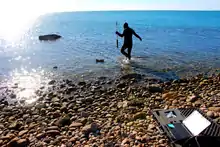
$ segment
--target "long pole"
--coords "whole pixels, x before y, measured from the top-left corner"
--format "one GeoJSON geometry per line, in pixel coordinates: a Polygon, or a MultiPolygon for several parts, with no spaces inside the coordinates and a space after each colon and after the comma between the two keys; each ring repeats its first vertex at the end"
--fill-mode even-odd
{"type": "MultiPolygon", "coordinates": [[[[116,42],[116,46],[118,49],[118,36],[117,34],[116,42]]],[[[116,31],[118,31],[118,24],[116,20],[116,31]]]]}

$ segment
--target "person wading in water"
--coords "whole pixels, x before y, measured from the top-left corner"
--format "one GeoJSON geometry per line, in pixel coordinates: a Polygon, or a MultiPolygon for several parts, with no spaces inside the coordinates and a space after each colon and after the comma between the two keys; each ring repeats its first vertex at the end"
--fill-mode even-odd
{"type": "Polygon", "coordinates": [[[128,26],[128,23],[124,23],[124,29],[123,34],[121,34],[117,31],[116,30],[116,34],[121,37],[124,37],[124,43],[121,49],[121,53],[130,60],[131,58],[131,52],[133,44],[133,40],[132,37],[133,35],[140,39],[141,42],[142,40],[142,38],[137,34],[136,34],[134,30],[128,26]],[[126,54],[125,50],[128,49],[128,50],[126,54]]]}

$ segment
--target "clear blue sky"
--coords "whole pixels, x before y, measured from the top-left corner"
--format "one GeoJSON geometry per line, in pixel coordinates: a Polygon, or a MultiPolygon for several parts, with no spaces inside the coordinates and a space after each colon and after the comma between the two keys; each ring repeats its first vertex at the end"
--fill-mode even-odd
{"type": "Polygon", "coordinates": [[[42,13],[61,11],[74,11],[97,10],[220,10],[220,0],[0,0],[0,15],[2,14],[3,15],[11,13],[17,14],[30,15],[42,13]]]}
{"type": "Polygon", "coordinates": [[[0,35],[9,36],[13,36],[13,34],[20,34],[15,32],[22,32],[22,28],[28,28],[24,26],[26,26],[33,22],[39,15],[52,12],[78,11],[101,10],[220,10],[220,0],[0,0],[0,19],[2,20],[0,30],[0,35]]]}
{"type": "MultiPolygon", "coordinates": [[[[129,9],[136,10],[134,9],[155,10],[171,10],[169,9],[176,10],[220,10],[220,0],[75,0],[76,2],[75,1],[76,7],[78,3],[78,8],[74,8],[77,9],[90,10],[102,10],[129,9]]],[[[68,9],[71,8],[72,3],[74,6],[74,0],[63,0],[63,3],[70,4],[68,9]]]]}

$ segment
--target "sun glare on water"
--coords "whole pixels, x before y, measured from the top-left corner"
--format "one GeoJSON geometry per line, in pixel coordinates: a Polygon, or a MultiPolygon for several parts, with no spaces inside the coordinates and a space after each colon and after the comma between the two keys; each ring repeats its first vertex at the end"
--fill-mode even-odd
{"type": "MultiPolygon", "coordinates": [[[[19,44],[22,42],[22,38],[32,26],[35,22],[37,18],[41,15],[46,13],[46,9],[50,6],[48,2],[44,2],[43,0],[18,0],[20,1],[12,0],[0,0],[0,21],[1,19],[0,28],[0,46],[2,40],[7,42],[7,44],[19,44]]],[[[38,69],[28,70],[21,67],[15,67],[18,68],[11,71],[10,77],[6,79],[6,83],[8,87],[12,87],[16,95],[16,101],[25,101],[25,103],[32,103],[38,99],[36,92],[42,85],[46,85],[47,81],[46,75],[47,73],[42,69],[38,69]],[[15,83],[18,88],[13,88],[15,83]]],[[[15,48],[5,48],[6,51],[13,49],[15,53],[16,52],[18,56],[15,62],[21,60],[22,57],[16,49],[20,47],[15,48]]],[[[24,63],[24,68],[27,63],[24,63]]],[[[15,101],[11,99],[12,102],[15,101]]],[[[10,100],[10,95],[9,98],[10,100]]]]}
{"type": "Polygon", "coordinates": [[[40,8],[40,6],[41,2],[38,3],[38,5],[31,4],[35,1],[31,0],[21,0],[17,1],[13,0],[1,0],[0,3],[0,18],[1,22],[0,29],[0,38],[11,42],[18,40],[21,36],[25,34],[27,30],[31,28],[31,25],[35,22],[37,17],[42,14],[43,14],[43,12],[40,8]]]}
{"type": "Polygon", "coordinates": [[[49,80],[46,75],[49,74],[44,71],[45,70],[39,69],[38,70],[32,69],[31,71],[27,71],[27,70],[23,68],[20,70],[15,70],[10,74],[11,78],[8,82],[7,84],[9,87],[13,87],[16,83],[17,87],[17,88],[13,89],[16,94],[16,101],[23,101],[27,104],[33,103],[34,102],[39,98],[35,91],[39,90],[43,85],[46,89],[46,86],[49,80]]]}

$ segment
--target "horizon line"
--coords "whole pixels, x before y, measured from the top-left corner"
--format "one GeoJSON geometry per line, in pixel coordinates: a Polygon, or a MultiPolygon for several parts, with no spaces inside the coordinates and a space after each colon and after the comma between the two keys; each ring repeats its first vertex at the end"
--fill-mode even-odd
{"type": "Polygon", "coordinates": [[[220,9],[212,9],[214,10],[209,9],[205,10],[199,9],[184,9],[180,10],[172,9],[151,9],[153,10],[145,9],[136,9],[138,10],[132,9],[126,9],[122,10],[74,10],[60,11],[48,12],[44,14],[58,13],[73,12],[110,12],[125,11],[201,11],[205,12],[208,11],[206,12],[215,11],[220,11],[220,9]]]}

